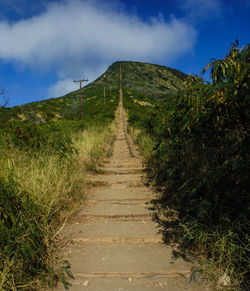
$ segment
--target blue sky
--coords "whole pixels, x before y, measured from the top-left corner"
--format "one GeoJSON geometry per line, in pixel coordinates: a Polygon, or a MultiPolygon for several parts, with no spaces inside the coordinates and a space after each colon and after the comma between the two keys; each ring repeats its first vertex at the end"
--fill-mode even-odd
{"type": "Polygon", "coordinates": [[[0,0],[0,86],[6,89],[10,106],[61,96],[78,88],[73,79],[86,78],[92,81],[105,71],[110,64],[117,60],[130,60],[151,62],[176,68],[188,74],[192,73],[199,74],[201,70],[211,58],[223,58],[230,44],[238,38],[241,46],[247,45],[250,41],[250,0],[115,0],[0,0]]]}

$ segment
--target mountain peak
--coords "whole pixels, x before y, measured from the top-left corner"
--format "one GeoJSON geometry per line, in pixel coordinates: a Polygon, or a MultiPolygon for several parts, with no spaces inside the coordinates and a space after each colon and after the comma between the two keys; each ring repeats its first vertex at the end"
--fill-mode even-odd
{"type": "Polygon", "coordinates": [[[117,61],[110,65],[104,74],[100,76],[97,80],[92,83],[92,87],[95,84],[101,84],[109,86],[114,86],[115,83],[118,86],[120,78],[120,67],[122,74],[122,82],[123,88],[138,90],[143,92],[147,96],[156,97],[160,95],[164,95],[173,93],[184,87],[183,86],[184,80],[186,79],[187,75],[178,70],[168,67],[160,65],[143,62],[131,61],[117,61]]]}

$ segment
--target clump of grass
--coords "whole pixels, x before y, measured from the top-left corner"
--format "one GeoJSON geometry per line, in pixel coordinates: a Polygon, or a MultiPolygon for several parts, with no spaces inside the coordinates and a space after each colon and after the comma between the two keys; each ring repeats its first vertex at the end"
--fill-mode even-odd
{"type": "Polygon", "coordinates": [[[105,153],[109,151],[109,147],[106,146],[111,143],[114,137],[114,133],[116,130],[116,125],[114,122],[108,127],[94,127],[89,129],[89,130],[82,133],[78,133],[74,138],[74,142],[80,150],[79,155],[79,160],[84,164],[85,170],[92,171],[96,171],[101,162],[103,158],[105,153]]]}
{"type": "Polygon", "coordinates": [[[137,128],[129,127],[129,131],[134,142],[139,146],[139,150],[142,156],[145,163],[147,163],[152,155],[154,147],[155,141],[154,143],[153,137],[137,128]]]}
{"type": "MultiPolygon", "coordinates": [[[[248,257],[249,249],[249,242],[246,238],[244,242],[236,232],[235,229],[240,229],[240,225],[231,224],[228,220],[223,223],[215,227],[208,228],[207,226],[196,223],[191,223],[181,224],[183,229],[180,247],[184,250],[188,247],[195,253],[200,255],[200,265],[196,267],[201,271],[204,279],[214,282],[218,290],[238,290],[239,286],[242,286],[243,290],[247,290],[247,286],[249,286],[249,281],[246,279],[249,278],[249,269],[242,270],[242,265],[246,266],[249,265],[248,257]]],[[[246,220],[246,225],[249,224],[246,220]]]]}
{"type": "Polygon", "coordinates": [[[15,180],[11,174],[7,177],[0,177],[1,197],[0,203],[1,215],[1,222],[0,226],[1,236],[0,242],[1,248],[1,256],[0,263],[2,267],[0,281],[1,290],[15,290],[19,287],[25,285],[27,281],[31,279],[38,269],[44,269],[44,265],[46,265],[46,259],[44,255],[46,252],[48,247],[48,243],[45,239],[47,236],[47,229],[43,228],[45,216],[43,210],[15,180]]]}

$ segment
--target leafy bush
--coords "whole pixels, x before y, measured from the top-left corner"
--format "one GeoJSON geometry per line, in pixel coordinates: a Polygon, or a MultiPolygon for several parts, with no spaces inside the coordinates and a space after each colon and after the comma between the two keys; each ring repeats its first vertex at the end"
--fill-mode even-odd
{"type": "Polygon", "coordinates": [[[6,179],[5,177],[0,177],[0,234],[1,232],[0,241],[0,264],[5,272],[5,279],[0,286],[5,290],[11,289],[12,282],[18,282],[19,285],[27,283],[27,278],[34,277],[43,270],[47,272],[49,271],[46,262],[46,254],[48,250],[48,243],[45,239],[47,236],[47,229],[43,228],[44,224],[42,222],[44,218],[43,213],[43,208],[40,207],[33,201],[28,193],[20,187],[12,176],[10,176],[6,179]]]}
{"type": "Polygon", "coordinates": [[[21,122],[12,122],[5,130],[4,134],[5,140],[8,144],[22,150],[34,152],[41,151],[45,151],[49,149],[51,153],[60,155],[61,156],[66,156],[74,153],[78,150],[74,146],[71,140],[69,131],[67,134],[67,128],[69,125],[59,122],[50,123],[41,125],[34,124],[21,122]]]}
{"type": "Polygon", "coordinates": [[[212,61],[203,71],[211,69],[212,84],[206,83],[199,76],[190,76],[186,82],[186,88],[176,96],[169,96],[167,102],[159,104],[148,117],[144,124],[147,131],[155,140],[154,152],[148,162],[149,175],[156,185],[161,187],[163,191],[161,202],[163,207],[171,207],[178,211],[182,227],[178,223],[177,228],[182,239],[182,247],[198,248],[206,252],[209,257],[213,257],[214,263],[223,268],[234,278],[247,282],[249,275],[246,271],[248,267],[249,227],[249,191],[250,187],[249,172],[250,155],[249,150],[250,135],[249,116],[250,95],[249,90],[249,72],[250,46],[241,51],[236,42],[232,47],[225,59],[212,61]]]}

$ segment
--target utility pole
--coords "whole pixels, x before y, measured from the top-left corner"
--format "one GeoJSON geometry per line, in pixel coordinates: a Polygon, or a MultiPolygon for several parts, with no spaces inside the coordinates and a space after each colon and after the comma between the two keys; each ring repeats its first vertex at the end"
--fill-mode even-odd
{"type": "Polygon", "coordinates": [[[120,65],[120,102],[123,102],[122,87],[122,72],[121,63],[120,65]]]}
{"type": "Polygon", "coordinates": [[[104,88],[104,105],[106,102],[106,96],[105,85],[104,88]]]}
{"type": "Polygon", "coordinates": [[[122,87],[122,72],[121,63],[120,66],[120,90],[122,87]]]}
{"type": "Polygon", "coordinates": [[[82,82],[87,82],[88,80],[89,79],[85,80],[83,79],[81,80],[74,80],[75,83],[80,83],[80,120],[82,120],[82,82]]]}

